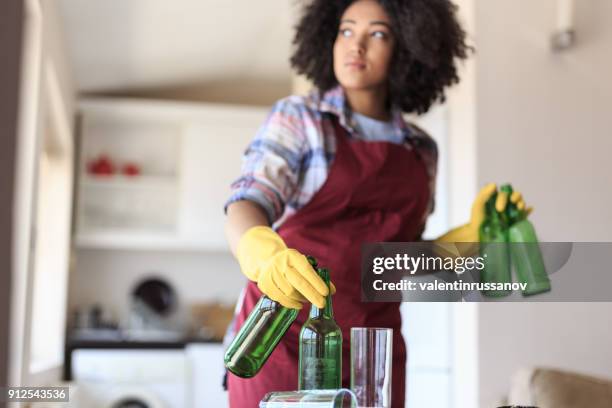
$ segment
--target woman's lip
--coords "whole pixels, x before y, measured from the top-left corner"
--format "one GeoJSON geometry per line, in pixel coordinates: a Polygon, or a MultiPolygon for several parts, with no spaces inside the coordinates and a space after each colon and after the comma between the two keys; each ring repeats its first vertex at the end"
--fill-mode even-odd
{"type": "Polygon", "coordinates": [[[347,67],[351,67],[361,69],[365,68],[366,64],[363,62],[359,62],[351,61],[353,62],[348,62],[345,64],[347,67]]]}

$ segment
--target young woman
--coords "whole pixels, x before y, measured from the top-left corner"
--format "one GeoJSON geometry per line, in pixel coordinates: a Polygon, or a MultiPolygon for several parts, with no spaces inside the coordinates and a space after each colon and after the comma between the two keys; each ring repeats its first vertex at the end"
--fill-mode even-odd
{"type": "MultiPolygon", "coordinates": [[[[291,60],[293,67],[312,81],[317,89],[306,97],[292,96],[279,101],[245,153],[242,176],[232,185],[233,192],[226,206],[228,241],[244,273],[249,279],[234,327],[238,329],[263,293],[287,307],[300,308],[307,301],[322,307],[329,290],[306,261],[304,254],[311,255],[330,270],[335,287],[334,306],[335,319],[344,332],[343,385],[349,386],[349,342],[351,326],[389,327],[394,328],[392,394],[392,407],[404,407],[406,348],[401,333],[401,320],[398,303],[362,303],[360,295],[360,247],[363,242],[419,241],[428,216],[433,210],[437,153],[435,142],[419,128],[402,120],[402,112],[425,113],[434,102],[443,100],[446,87],[458,82],[456,63],[469,53],[464,33],[456,19],[454,6],[447,0],[313,0],[306,7],[294,40],[296,48],[291,60]]],[[[257,376],[251,379],[242,379],[229,374],[228,382],[230,405],[235,408],[256,407],[266,392],[297,389],[298,335],[309,309],[304,307],[298,317],[257,376]]],[[[476,242],[484,211],[484,203],[497,188],[491,184],[482,189],[474,203],[470,221],[439,238],[444,241],[476,242]]],[[[502,211],[508,198],[501,193],[496,204],[502,211]]],[[[516,193],[510,199],[523,209],[523,199],[516,193]]]]}

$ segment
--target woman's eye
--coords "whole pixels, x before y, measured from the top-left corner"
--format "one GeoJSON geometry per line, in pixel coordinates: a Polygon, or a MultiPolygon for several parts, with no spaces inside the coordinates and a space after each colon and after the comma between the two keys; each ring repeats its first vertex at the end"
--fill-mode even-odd
{"type": "Polygon", "coordinates": [[[372,33],[371,32],[371,36],[377,38],[386,39],[388,36],[386,32],[380,31],[376,31],[372,33]]]}
{"type": "Polygon", "coordinates": [[[345,36],[343,37],[348,37],[352,35],[352,31],[349,29],[340,29],[340,35],[345,36]]]}

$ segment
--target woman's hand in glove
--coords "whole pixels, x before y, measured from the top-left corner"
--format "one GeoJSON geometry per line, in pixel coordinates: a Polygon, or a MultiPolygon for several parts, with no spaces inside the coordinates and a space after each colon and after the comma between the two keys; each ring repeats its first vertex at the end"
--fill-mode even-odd
{"type": "Polygon", "coordinates": [[[307,300],[322,309],[325,305],[325,297],[329,292],[328,287],[312,267],[305,256],[296,250],[288,248],[282,239],[272,228],[265,226],[256,226],[247,230],[240,239],[236,253],[242,272],[251,280],[257,283],[260,290],[269,297],[286,307],[300,309],[303,302],[307,300]]]}
{"type": "MultiPolygon", "coordinates": [[[[533,207],[525,208],[526,206],[521,193],[517,191],[513,191],[509,198],[509,201],[517,206],[518,210],[525,210],[527,216],[533,211],[533,207]]],[[[508,193],[503,191],[499,191],[497,195],[495,208],[500,213],[504,211],[507,205],[508,201],[508,193]]]]}
{"type": "MultiPolygon", "coordinates": [[[[495,183],[489,183],[480,190],[472,205],[470,221],[465,224],[455,228],[446,233],[437,239],[436,242],[472,242],[474,243],[479,241],[479,229],[486,216],[485,208],[485,204],[494,193],[498,191],[495,183]]],[[[504,192],[498,192],[495,206],[497,211],[504,212],[508,202],[508,194],[504,192]]],[[[510,202],[515,203],[520,210],[525,209],[525,203],[520,192],[514,191],[510,197],[510,202]]],[[[533,208],[528,208],[527,213],[531,212],[533,208]]]]}

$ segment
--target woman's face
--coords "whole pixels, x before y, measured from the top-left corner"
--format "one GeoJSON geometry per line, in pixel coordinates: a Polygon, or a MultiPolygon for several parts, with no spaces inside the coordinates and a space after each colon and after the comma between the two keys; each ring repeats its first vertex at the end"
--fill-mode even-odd
{"type": "Polygon", "coordinates": [[[394,40],[391,30],[391,20],[377,0],[357,0],[350,5],[341,17],[338,34],[335,41],[333,51],[333,58],[334,72],[337,80],[345,88],[360,90],[373,89],[385,85],[389,66],[394,46],[394,40]]]}

